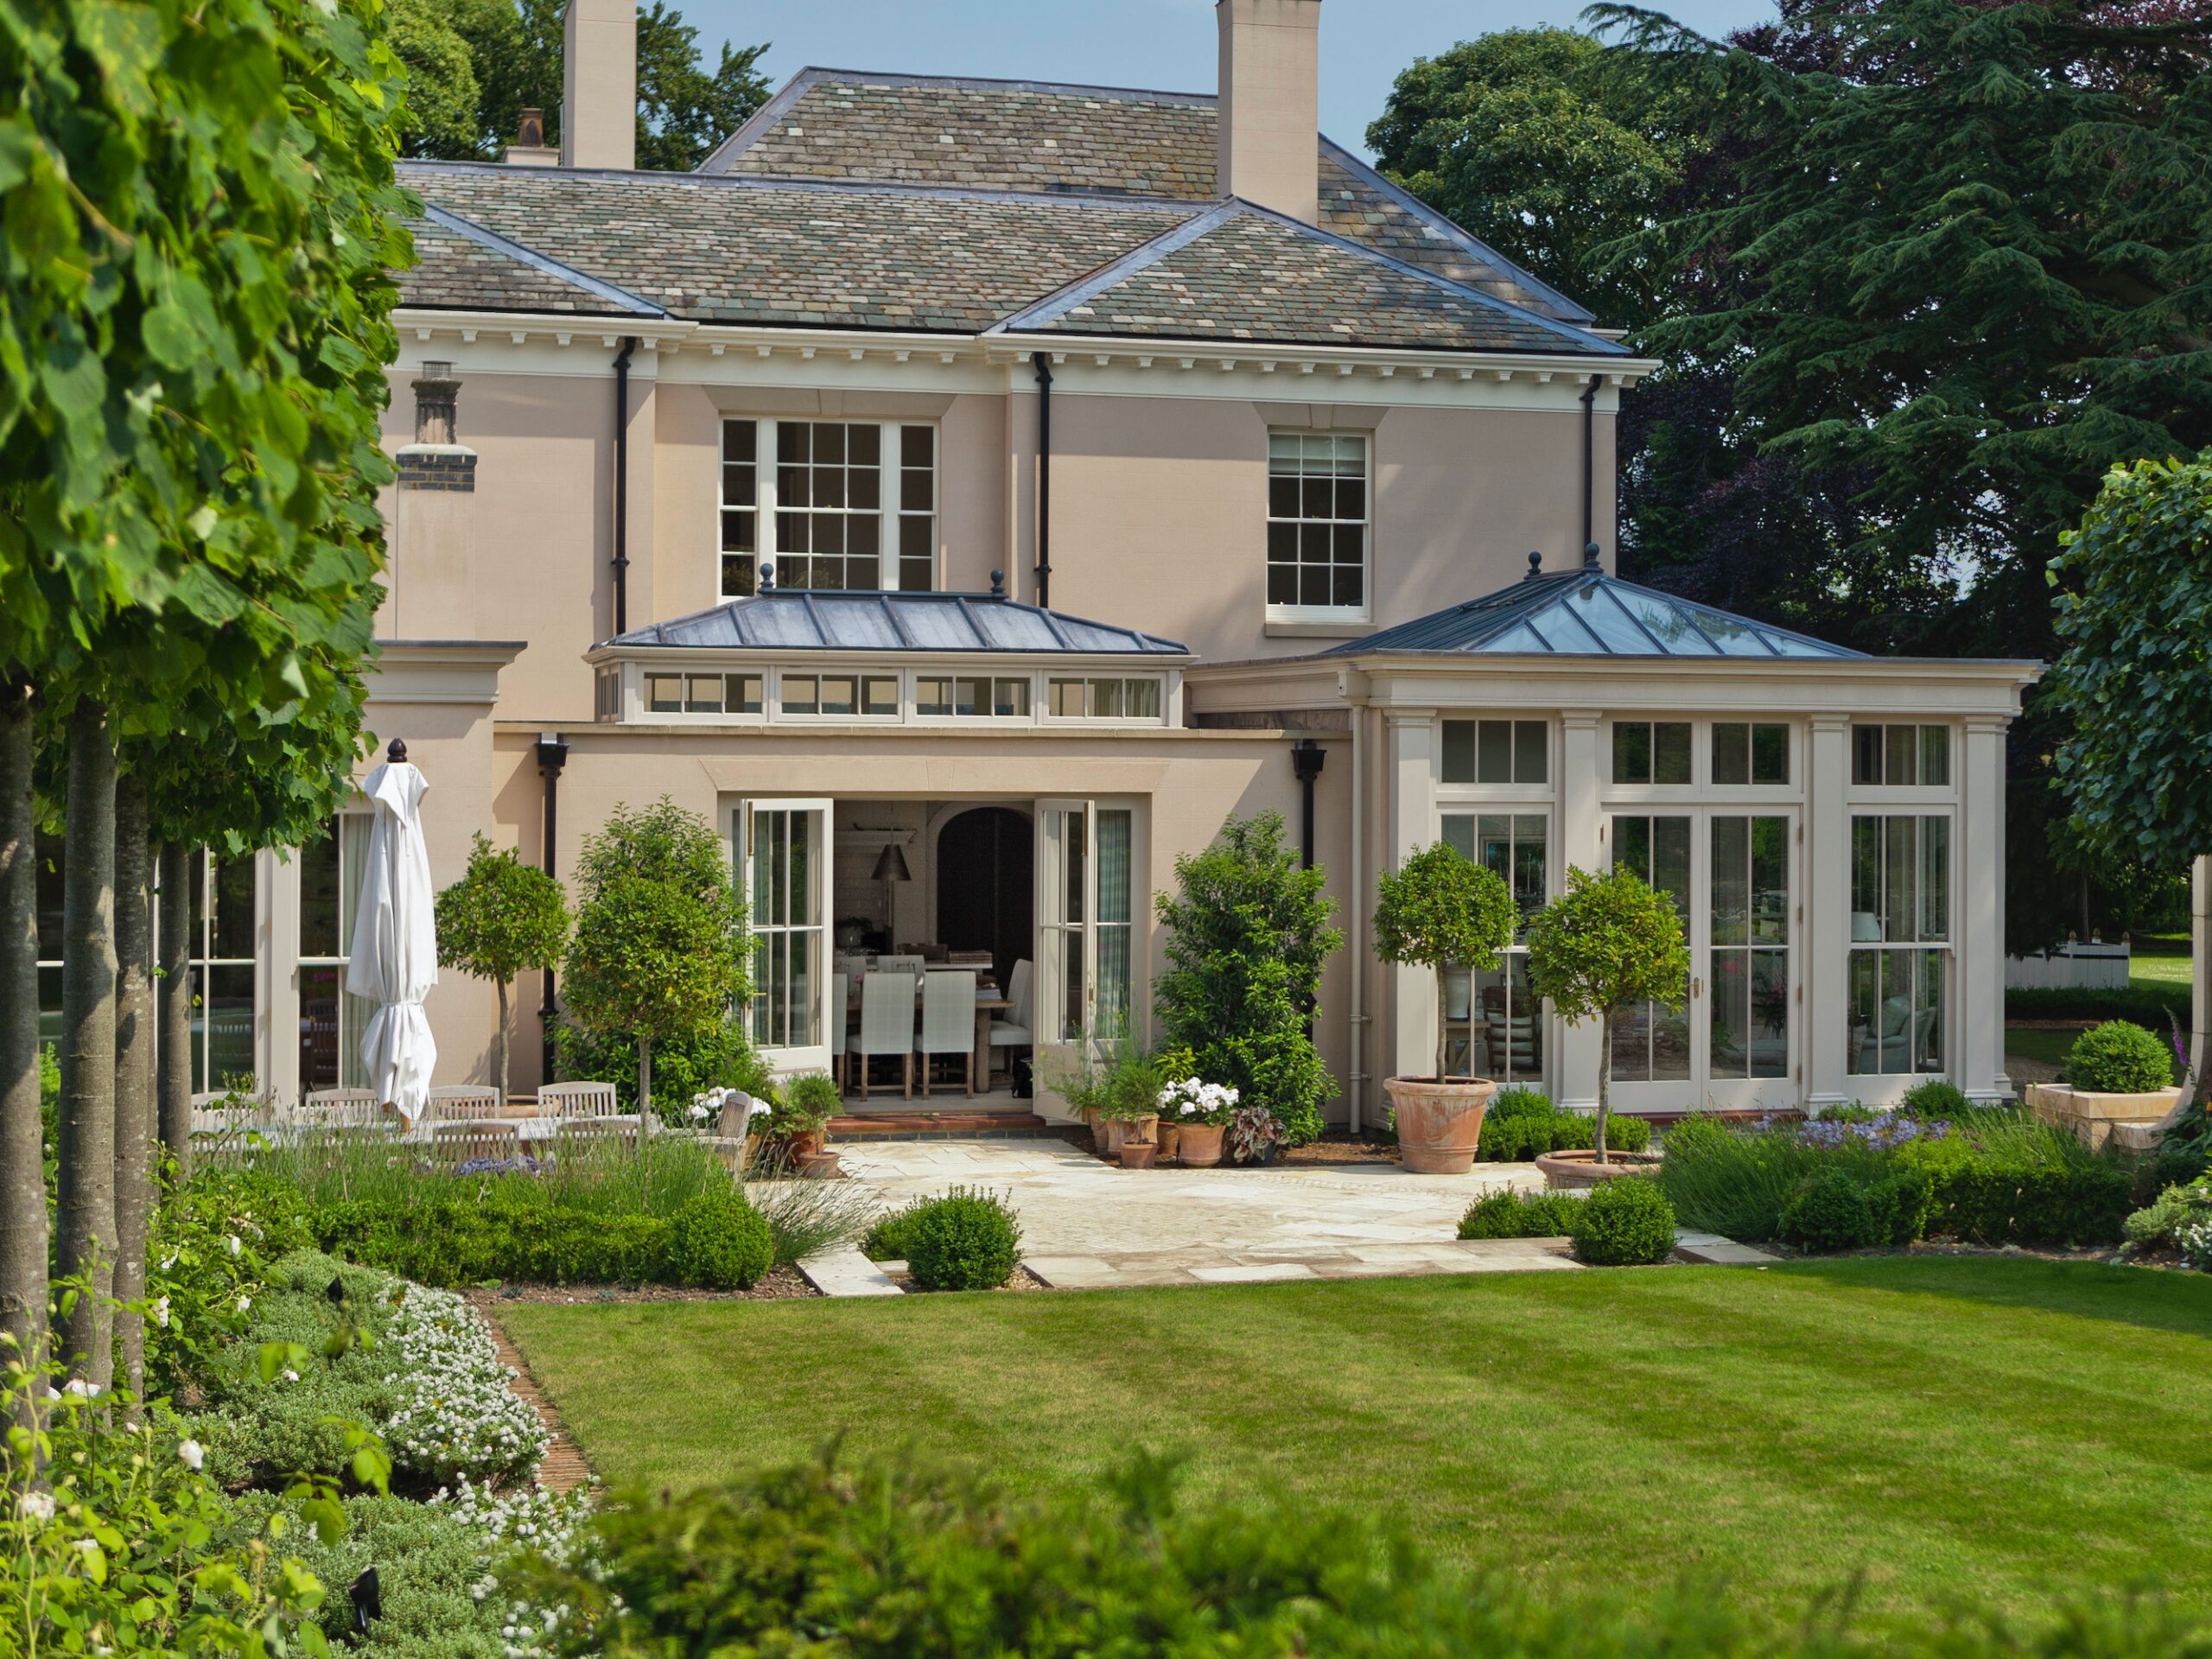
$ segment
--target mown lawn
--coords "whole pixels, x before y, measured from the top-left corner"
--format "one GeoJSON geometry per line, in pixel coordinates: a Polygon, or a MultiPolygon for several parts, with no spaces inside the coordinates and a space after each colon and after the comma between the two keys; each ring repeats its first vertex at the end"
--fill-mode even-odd
{"type": "Polygon", "coordinates": [[[976,1460],[1020,1489],[1087,1481],[1137,1444],[1185,1449],[1196,1488],[1229,1492],[1272,1487],[1314,1503],[1398,1514],[1448,1554],[1548,1585],[1638,1591],[1689,1573],[1725,1573],[1745,1598],[1784,1611],[1863,1573],[1867,1611],[1892,1618],[1961,1593],[2022,1610],[2153,1580],[2198,1609],[2212,1608],[2200,1548],[2212,1524],[2212,1278],[2038,1260],[1918,1256],[1854,1259],[1759,1269],[1686,1268],[1074,1294],[1008,1294],[838,1302],[503,1305],[500,1316],[588,1457],[610,1483],[685,1486],[766,1461],[805,1457],[842,1433],[847,1456],[900,1448],[976,1460]]]}

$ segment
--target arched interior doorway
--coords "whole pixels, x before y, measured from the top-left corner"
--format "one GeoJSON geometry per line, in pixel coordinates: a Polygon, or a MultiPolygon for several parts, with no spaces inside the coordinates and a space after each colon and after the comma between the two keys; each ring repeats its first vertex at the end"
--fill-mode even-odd
{"type": "Polygon", "coordinates": [[[935,860],[937,933],[940,942],[953,950],[990,950],[998,984],[1007,986],[1014,962],[1030,957],[1033,947],[1033,826],[1027,816],[1005,807],[977,807],[947,820],[939,833],[935,860]]]}

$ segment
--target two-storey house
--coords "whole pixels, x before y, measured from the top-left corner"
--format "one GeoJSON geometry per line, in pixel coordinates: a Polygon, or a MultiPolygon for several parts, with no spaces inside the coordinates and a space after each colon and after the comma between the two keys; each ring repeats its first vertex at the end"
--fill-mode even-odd
{"type": "MultiPolygon", "coordinates": [[[[847,1027],[840,956],[925,944],[1031,964],[1035,1040],[1047,1049],[1122,1021],[1144,1031],[1163,949],[1152,899],[1230,817],[1276,809],[1329,878],[1348,939],[1329,966],[1314,1027],[1346,1122],[1375,1122],[1384,1075],[1429,1069],[1437,1004],[1425,973],[1377,966],[1365,922],[1378,870],[1440,838],[1497,868],[1532,909],[1580,868],[1627,863],[1678,898],[1694,951],[1684,1012],[1640,1010],[1615,1040],[1616,1098],[1632,1109],[1804,1106],[1891,1096],[1929,1074],[2001,1095],[2003,746],[2028,664],[1878,660],[1660,594],[1615,575],[1614,432],[1622,396],[1649,371],[1586,312],[1389,183],[1316,130],[1319,0],[1218,0],[1218,95],[807,69],[689,175],[633,171],[634,24],[632,0],[573,0],[562,149],[518,145],[502,164],[408,164],[421,264],[405,274],[391,420],[390,576],[369,721],[424,768],[435,877],[453,880],[477,830],[561,874],[613,805],[672,797],[725,834],[759,944],[755,1035],[783,1067],[826,1067],[847,1027]]],[[[283,1093],[346,1080],[361,1014],[339,989],[364,819],[302,858],[209,872],[203,1071],[254,1071],[283,1093]]],[[[1446,1001],[1459,1063],[1583,1104],[1594,1096],[1598,1042],[1532,1000],[1517,958],[1452,980],[1446,1001]]],[[[488,989],[449,976],[429,1003],[445,1082],[485,1077],[493,1018],[488,989]]],[[[517,1082],[534,1080],[551,986],[516,999],[517,1082]]]]}

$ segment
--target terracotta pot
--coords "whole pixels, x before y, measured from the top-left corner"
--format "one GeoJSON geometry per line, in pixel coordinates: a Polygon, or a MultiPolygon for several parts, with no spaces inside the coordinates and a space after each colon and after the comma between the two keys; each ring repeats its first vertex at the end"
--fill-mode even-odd
{"type": "Polygon", "coordinates": [[[1179,1151],[1181,1162],[1187,1167],[1212,1167],[1219,1165],[1223,1158],[1225,1126],[1185,1125],[1179,1128],[1179,1151]]]}
{"type": "Polygon", "coordinates": [[[1184,1132],[1182,1125],[1163,1122],[1157,1122],[1154,1139],[1158,1148],[1157,1161],[1163,1166],[1178,1160],[1181,1136],[1184,1132]]]}
{"type": "Polygon", "coordinates": [[[1554,1191],[1590,1188],[1609,1180],[1649,1173],[1662,1160],[1659,1154],[1609,1151],[1607,1164],[1598,1165],[1594,1148],[1561,1149],[1540,1155],[1535,1160],[1538,1170],[1545,1175],[1548,1187],[1554,1191]]]}
{"type": "Polygon", "coordinates": [[[1152,1142],[1124,1140],[1120,1148],[1119,1156],[1122,1168],[1131,1170],[1148,1169],[1154,1166],[1158,1147],[1152,1142]]]}
{"type": "Polygon", "coordinates": [[[838,1179],[842,1174],[839,1155],[834,1152],[814,1152],[798,1159],[798,1167],[802,1176],[810,1179],[838,1179]]]}
{"type": "Polygon", "coordinates": [[[1383,1084],[1393,1104],[1402,1166],[1415,1173],[1462,1174],[1471,1170],[1478,1147],[1480,1129],[1488,1105],[1498,1089],[1494,1080],[1480,1078],[1389,1077],[1383,1084]]]}
{"type": "Polygon", "coordinates": [[[823,1136],[817,1130],[790,1135],[786,1139],[786,1146],[789,1156],[796,1163],[803,1163],[804,1160],[822,1152],[823,1136]]]}
{"type": "Polygon", "coordinates": [[[1128,1125],[1121,1120],[1100,1117],[1094,1125],[1094,1146],[1099,1155],[1109,1160],[1118,1157],[1125,1138],[1128,1125]]]}
{"type": "Polygon", "coordinates": [[[1157,1146],[1157,1135],[1160,1121],[1156,1114],[1147,1114],[1129,1121],[1125,1129],[1125,1142],[1131,1141],[1157,1146]]]}

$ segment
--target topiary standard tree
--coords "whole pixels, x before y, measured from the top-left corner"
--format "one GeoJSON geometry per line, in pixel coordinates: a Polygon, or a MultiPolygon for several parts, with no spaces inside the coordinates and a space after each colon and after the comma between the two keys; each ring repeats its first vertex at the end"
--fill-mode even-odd
{"type": "Polygon", "coordinates": [[[509,987],[518,974],[556,966],[569,939],[569,924],[564,892],[556,878],[521,861],[515,849],[497,849],[478,831],[463,877],[437,894],[435,907],[439,964],[496,985],[498,1005],[496,1078],[501,1101],[510,1094],[509,987]]]}
{"type": "Polygon", "coordinates": [[[1336,906],[1325,894],[1325,872],[1302,868],[1297,853],[1284,845],[1285,825],[1280,815],[1270,811],[1228,823],[1206,849],[1176,860],[1177,896],[1157,895],[1155,911],[1166,931],[1169,970],[1155,984],[1155,1005],[1167,1045],[1188,1049],[1205,1081],[1234,1085],[1245,1101],[1267,1108],[1294,1145],[1309,1143],[1320,1133],[1320,1108],[1334,1087],[1312,1041],[1310,1027],[1325,959],[1342,944],[1342,934],[1330,924],[1336,906]]]}
{"type": "Polygon", "coordinates": [[[591,1031],[631,1035],[638,1044],[638,1096],[641,1135],[651,1115],[652,1045],[658,1039],[704,1036],[751,995],[743,906],[732,885],[723,845],[707,821],[664,798],[641,811],[618,805],[602,829],[584,842],[576,869],[580,904],[563,981],[566,1001],[577,1021],[591,1031]]]}
{"type": "Polygon", "coordinates": [[[1531,994],[1551,1001],[1559,1016],[1577,1026],[1596,1020],[1600,1029],[1597,1115],[1593,1139],[1598,1163],[1606,1163],[1613,1024],[1624,1007],[1652,1001],[1679,1009],[1685,1001],[1690,960],[1681,921],[1671,899],[1624,868],[1599,876],[1570,867],[1565,893],[1536,913],[1527,937],[1531,994]]]}
{"type": "Polygon", "coordinates": [[[1398,868],[1381,874],[1373,924],[1375,952],[1382,962],[1430,968],[1434,973],[1437,1010],[1436,1082],[1444,1083],[1447,1074],[1448,969],[1477,971],[1495,968],[1503,951],[1513,943],[1520,918],[1510,887],[1496,873],[1470,860],[1447,842],[1440,842],[1404,859],[1398,868]]]}

